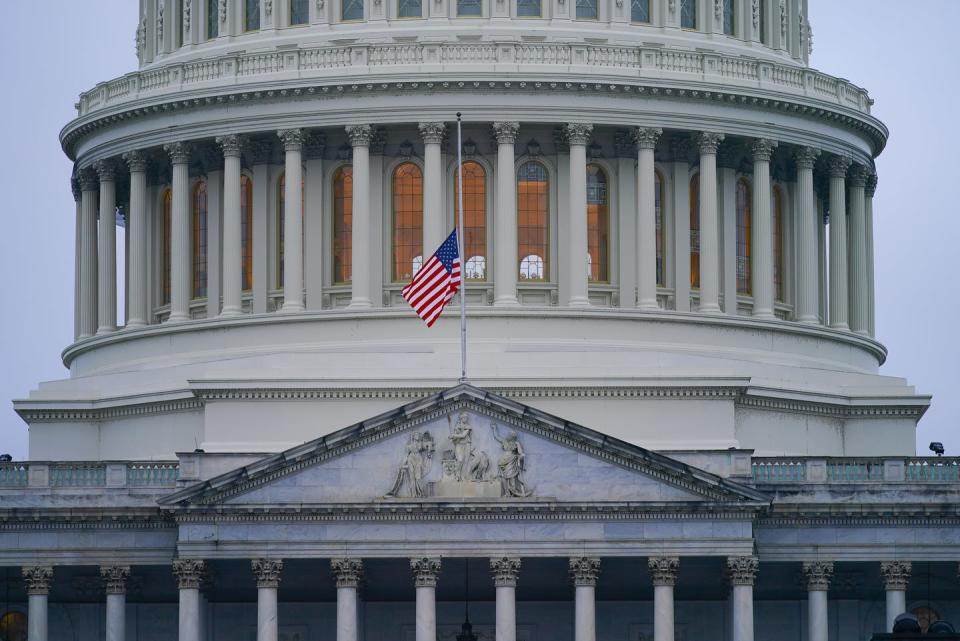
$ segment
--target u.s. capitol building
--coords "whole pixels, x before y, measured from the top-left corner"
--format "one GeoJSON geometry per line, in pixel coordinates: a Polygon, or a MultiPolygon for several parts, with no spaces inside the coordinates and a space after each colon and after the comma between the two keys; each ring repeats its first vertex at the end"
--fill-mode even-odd
{"type": "Polygon", "coordinates": [[[62,351],[69,378],[42,384],[14,407],[29,427],[31,460],[0,462],[0,557],[5,567],[0,639],[40,641],[454,641],[850,641],[889,630],[896,614],[913,611],[923,627],[938,619],[960,621],[960,484],[957,459],[916,457],[915,428],[930,401],[902,379],[878,374],[887,352],[874,335],[874,163],[889,136],[865,89],[807,66],[813,39],[806,0],[139,0],[138,70],[85,91],[60,141],[75,165],[76,229],[75,340],[62,351]],[[469,382],[460,383],[459,318],[451,309],[429,330],[402,300],[400,290],[453,228],[459,179],[463,192],[469,382]],[[118,289],[116,238],[123,237],[125,286],[118,289]],[[465,117],[459,151],[453,120],[465,117]]]}

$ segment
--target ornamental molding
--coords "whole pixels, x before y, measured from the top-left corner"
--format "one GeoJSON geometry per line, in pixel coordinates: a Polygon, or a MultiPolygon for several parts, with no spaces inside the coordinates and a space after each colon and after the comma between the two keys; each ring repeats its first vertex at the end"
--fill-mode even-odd
{"type": "Polygon", "coordinates": [[[369,147],[373,138],[374,133],[372,125],[366,124],[347,126],[345,129],[351,144],[354,147],[369,147]]]}
{"type": "Polygon", "coordinates": [[[575,557],[569,559],[569,570],[571,581],[578,587],[585,586],[592,587],[596,585],[600,572],[600,559],[593,557],[575,557]]]}
{"type": "Polygon", "coordinates": [[[752,0],[752,19],[754,30],[759,30],[760,26],[760,0],[752,0]]]}
{"type": "Polygon", "coordinates": [[[491,128],[498,144],[514,144],[519,134],[519,122],[500,121],[492,123],[491,128]]]}
{"type": "Polygon", "coordinates": [[[106,594],[125,594],[130,571],[130,565],[112,565],[110,566],[100,566],[100,573],[105,585],[106,594]]]}
{"type": "Polygon", "coordinates": [[[286,152],[297,151],[302,151],[306,136],[304,130],[299,128],[289,129],[278,130],[277,134],[281,141],[286,152]]]}
{"type": "Polygon", "coordinates": [[[591,139],[593,129],[593,125],[588,123],[568,123],[563,128],[563,134],[568,145],[588,145],[591,139]]]}
{"type": "Polygon", "coordinates": [[[521,565],[521,558],[501,557],[499,558],[490,558],[489,564],[495,587],[516,587],[518,581],[521,565]]]}
{"type": "Polygon", "coordinates": [[[158,0],[156,24],[156,43],[157,41],[156,49],[161,51],[164,32],[164,18],[165,0],[158,0]]]}
{"type": "Polygon", "coordinates": [[[679,565],[679,557],[650,557],[648,560],[648,567],[652,580],[653,586],[667,586],[671,587],[675,586],[679,565]]]}
{"type": "Polygon", "coordinates": [[[352,558],[336,558],[330,560],[331,570],[335,577],[337,588],[357,588],[363,576],[364,571],[362,559],[352,558]]]}
{"type": "Polygon", "coordinates": [[[753,586],[759,567],[759,559],[754,556],[743,556],[741,557],[729,557],[726,562],[726,575],[730,583],[735,586],[740,585],[753,586]]]}
{"type": "Polygon", "coordinates": [[[441,560],[438,558],[423,557],[410,559],[410,568],[414,579],[415,587],[419,588],[424,587],[436,587],[441,567],[441,560]]]}
{"type": "Polygon", "coordinates": [[[809,561],[803,563],[802,569],[806,584],[807,589],[813,591],[824,591],[828,590],[834,573],[834,563],[829,561],[809,561]]]}
{"type": "Polygon", "coordinates": [[[258,558],[251,560],[251,568],[256,578],[257,588],[278,588],[280,581],[280,576],[283,566],[283,561],[279,559],[258,558]]]}
{"type": "Polygon", "coordinates": [[[871,175],[871,170],[866,166],[859,164],[854,164],[849,173],[849,179],[852,187],[864,189],[871,175]]]}
{"type": "Polygon", "coordinates": [[[663,132],[662,128],[656,127],[638,127],[633,132],[633,139],[639,149],[655,149],[656,146],[663,132]]]}
{"type": "Polygon", "coordinates": [[[190,41],[191,18],[193,1],[189,0],[183,3],[183,40],[185,43],[190,41]]]}
{"type": "Polygon", "coordinates": [[[122,158],[126,163],[131,173],[138,172],[145,172],[148,165],[148,155],[144,152],[140,150],[133,150],[122,155],[122,158]]]}
{"type": "Polygon", "coordinates": [[[709,132],[699,132],[696,137],[697,144],[700,154],[706,154],[715,155],[721,142],[723,141],[725,137],[723,133],[709,132]]]}
{"type": "Polygon", "coordinates": [[[227,20],[227,0],[218,0],[218,6],[219,24],[224,25],[227,20]]]}
{"type": "Polygon", "coordinates": [[[33,408],[16,410],[22,419],[30,423],[103,420],[179,412],[203,410],[203,401],[199,398],[191,397],[168,400],[152,401],[145,402],[141,399],[135,400],[130,404],[123,404],[105,407],[69,408],[33,408]]]}
{"type": "Polygon", "coordinates": [[[878,176],[876,172],[872,171],[869,176],[866,183],[865,188],[865,193],[866,197],[870,198],[874,197],[877,187],[878,180],[878,176]]]}
{"type": "Polygon", "coordinates": [[[146,16],[142,16],[135,33],[135,50],[138,60],[140,60],[145,52],[146,46],[147,24],[147,20],[146,16]]]}
{"type": "Polygon", "coordinates": [[[106,159],[94,161],[93,166],[94,171],[98,174],[100,182],[114,182],[116,178],[116,165],[112,160],[106,159]]]}
{"type": "Polygon", "coordinates": [[[912,565],[910,561],[886,561],[881,563],[880,570],[886,590],[896,590],[905,591],[909,583],[912,569],[912,565]]]}
{"type": "Polygon", "coordinates": [[[815,163],[821,152],[817,149],[806,146],[796,147],[793,156],[798,169],[811,170],[814,168],[815,163]]]}
{"type": "Polygon", "coordinates": [[[201,581],[203,580],[205,571],[205,561],[196,559],[174,559],[172,566],[172,571],[177,580],[178,589],[199,589],[201,581]]]}
{"type": "Polygon", "coordinates": [[[422,122],[418,124],[419,132],[425,144],[442,144],[446,135],[446,124],[442,122],[422,122]]]}
{"type": "Polygon", "coordinates": [[[223,157],[241,157],[245,143],[244,136],[237,134],[231,134],[215,138],[216,144],[220,146],[223,152],[223,157]]]}
{"type": "Polygon", "coordinates": [[[165,152],[169,155],[172,163],[175,164],[182,164],[189,163],[191,151],[191,143],[184,141],[179,141],[164,145],[163,148],[165,152]]]}
{"type": "Polygon", "coordinates": [[[833,155],[828,161],[829,174],[831,178],[838,178],[845,179],[849,168],[853,162],[850,157],[841,155],[833,155]]]}
{"type": "Polygon", "coordinates": [[[788,17],[786,5],[786,0],[779,0],[780,31],[781,37],[781,44],[783,45],[787,37],[788,25],[788,17]]]}
{"type": "Polygon", "coordinates": [[[93,167],[84,167],[78,172],[78,176],[81,192],[94,192],[99,190],[99,176],[93,167]]]}
{"type": "Polygon", "coordinates": [[[22,575],[26,584],[28,595],[48,595],[53,575],[53,566],[28,566],[22,567],[22,575]]]}
{"type": "Polygon", "coordinates": [[[759,138],[752,141],[751,148],[751,155],[754,162],[770,162],[773,154],[779,143],[775,140],[763,138],[759,138]]]}

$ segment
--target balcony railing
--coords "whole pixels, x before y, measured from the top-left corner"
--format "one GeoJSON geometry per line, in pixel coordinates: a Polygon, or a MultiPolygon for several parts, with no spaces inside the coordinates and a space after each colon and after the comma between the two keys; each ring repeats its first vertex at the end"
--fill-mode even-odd
{"type": "Polygon", "coordinates": [[[179,463],[175,461],[155,462],[68,462],[58,463],[36,462],[14,462],[0,463],[0,489],[9,488],[153,488],[174,488],[178,479],[179,463]]]}
{"type": "Polygon", "coordinates": [[[833,484],[866,483],[960,483],[960,457],[895,458],[832,458],[796,457],[757,457],[752,459],[752,477],[756,484],[826,483],[833,484]]]}

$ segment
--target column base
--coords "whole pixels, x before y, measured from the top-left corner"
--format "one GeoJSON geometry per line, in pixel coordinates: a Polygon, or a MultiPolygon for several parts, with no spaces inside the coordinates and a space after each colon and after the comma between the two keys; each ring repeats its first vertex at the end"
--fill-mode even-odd
{"type": "Polygon", "coordinates": [[[243,315],[242,308],[238,307],[224,307],[219,315],[221,317],[232,317],[239,316],[243,315]]]}
{"type": "Polygon", "coordinates": [[[848,323],[830,323],[829,326],[832,329],[844,331],[849,331],[850,329],[848,323]]]}
{"type": "Polygon", "coordinates": [[[124,328],[125,330],[130,329],[135,329],[145,327],[148,325],[145,321],[138,319],[133,319],[128,321],[124,328]]]}
{"type": "Polygon", "coordinates": [[[587,297],[571,297],[566,305],[569,307],[591,307],[592,305],[587,297]]]}
{"type": "Polygon", "coordinates": [[[809,316],[803,317],[798,318],[796,322],[804,324],[811,324],[818,325],[820,324],[819,317],[813,316],[809,316]]]}
{"type": "Polygon", "coordinates": [[[190,320],[189,316],[185,314],[171,314],[164,323],[171,323],[184,322],[190,320]]]}
{"type": "Polygon", "coordinates": [[[752,317],[758,320],[777,320],[777,318],[773,312],[768,310],[758,310],[753,312],[752,317]]]}
{"type": "Polygon", "coordinates": [[[705,306],[701,305],[698,311],[703,314],[714,315],[721,315],[723,312],[718,304],[710,304],[705,306]]]}
{"type": "Polygon", "coordinates": [[[373,305],[370,299],[364,298],[356,298],[351,300],[351,301],[346,308],[347,310],[368,309],[372,309],[373,305]]]}
{"type": "Polygon", "coordinates": [[[513,308],[517,308],[521,306],[518,300],[515,296],[508,296],[494,299],[493,307],[513,308]]]}
{"type": "Polygon", "coordinates": [[[290,301],[288,302],[284,302],[279,312],[282,313],[300,313],[306,310],[303,304],[299,302],[290,301]]]}
{"type": "Polygon", "coordinates": [[[640,311],[650,312],[661,311],[661,309],[657,301],[653,300],[654,301],[639,301],[636,308],[640,311]]]}
{"type": "Polygon", "coordinates": [[[114,326],[102,326],[97,329],[96,334],[98,336],[113,333],[118,329],[114,326]]]}

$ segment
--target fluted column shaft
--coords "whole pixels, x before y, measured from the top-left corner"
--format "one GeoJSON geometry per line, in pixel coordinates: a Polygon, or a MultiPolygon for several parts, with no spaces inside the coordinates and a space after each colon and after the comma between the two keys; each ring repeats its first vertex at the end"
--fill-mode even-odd
{"type": "Polygon", "coordinates": [[[647,311],[654,311],[659,308],[657,300],[656,245],[656,208],[655,149],[657,141],[662,134],[662,128],[639,128],[633,133],[638,149],[637,181],[638,187],[638,213],[636,247],[637,259],[637,308],[647,311]]]}
{"type": "Polygon", "coordinates": [[[414,578],[416,598],[415,633],[415,641],[436,641],[437,636],[436,615],[436,586],[440,569],[440,560],[433,558],[417,558],[410,561],[411,569],[414,578]]]}
{"type": "Polygon", "coordinates": [[[815,202],[813,178],[813,167],[819,151],[809,147],[800,147],[794,154],[797,170],[798,212],[798,223],[797,246],[799,265],[797,276],[797,302],[796,317],[800,323],[818,324],[819,320],[818,307],[819,300],[818,287],[818,220],[815,202]]]}
{"type": "Polygon", "coordinates": [[[519,131],[519,122],[494,122],[493,129],[498,145],[496,204],[496,211],[494,223],[495,238],[494,247],[494,306],[517,306],[518,248],[516,179],[515,154],[514,144],[519,131]]]}
{"type": "Polygon", "coordinates": [[[569,296],[568,305],[572,307],[589,307],[587,260],[588,256],[586,160],[586,148],[592,132],[592,125],[584,123],[571,123],[566,126],[566,134],[569,145],[569,222],[568,237],[569,241],[568,258],[570,265],[568,270],[569,284],[569,296]]]}
{"type": "Polygon", "coordinates": [[[908,561],[881,562],[881,574],[884,580],[886,595],[886,632],[892,632],[893,626],[897,616],[906,611],[906,592],[912,569],[912,564],[908,561]]]}
{"type": "Polygon", "coordinates": [[[102,566],[100,572],[106,583],[106,608],[105,635],[106,641],[126,641],[125,611],[126,601],[126,583],[130,570],[129,566],[102,566]]]}
{"type": "Polygon", "coordinates": [[[189,303],[191,298],[190,201],[189,176],[189,150],[185,142],[169,144],[165,148],[171,157],[172,167],[171,253],[171,277],[170,311],[168,323],[189,320],[189,303]]]}
{"type": "Polygon", "coordinates": [[[867,261],[865,211],[865,187],[869,174],[866,167],[859,165],[852,170],[850,177],[850,196],[848,237],[849,277],[849,312],[850,330],[858,334],[867,335],[869,331],[867,279],[867,261]]]}
{"type": "Polygon", "coordinates": [[[117,314],[116,297],[116,229],[115,214],[116,202],[115,171],[112,162],[103,160],[97,162],[95,167],[100,179],[99,192],[99,209],[98,270],[98,321],[97,334],[103,334],[115,331],[117,314]]]}
{"type": "Polygon", "coordinates": [[[283,276],[284,300],[281,311],[286,312],[299,312],[304,310],[303,295],[303,210],[302,187],[303,183],[302,152],[304,134],[301,129],[291,129],[278,131],[285,150],[284,237],[284,272],[283,276]]]}
{"type": "Polygon", "coordinates": [[[700,303],[699,310],[704,313],[713,314],[721,313],[719,301],[720,254],[719,247],[719,223],[717,203],[717,170],[716,159],[717,149],[724,136],[718,133],[701,132],[697,139],[700,155],[699,201],[700,205],[700,303]]]}
{"type": "Polygon", "coordinates": [[[148,282],[147,278],[148,268],[148,229],[147,212],[146,155],[140,151],[133,151],[123,155],[130,171],[130,201],[127,216],[127,228],[129,253],[127,264],[129,271],[127,278],[128,288],[128,306],[126,327],[131,328],[147,325],[149,319],[148,282]]]}
{"type": "Polygon", "coordinates": [[[445,238],[443,196],[443,176],[441,158],[441,148],[447,126],[441,122],[424,122],[419,124],[419,130],[424,142],[423,218],[423,253],[424,259],[436,251],[445,238]]]}
{"type": "Polygon", "coordinates": [[[754,622],[753,589],[756,574],[759,567],[758,559],[754,557],[729,557],[727,561],[727,572],[732,588],[732,623],[733,641],[754,641],[754,622]]]}
{"type": "Polygon", "coordinates": [[[753,316],[762,319],[774,319],[774,292],[773,247],[772,234],[773,226],[771,206],[770,159],[777,142],[765,139],[756,139],[752,145],[754,182],[753,189],[753,227],[751,240],[753,256],[752,280],[753,316]]]}
{"type": "Polygon", "coordinates": [[[80,250],[80,314],[79,337],[86,338],[94,335],[97,329],[97,211],[98,207],[97,194],[99,183],[95,173],[89,169],[81,172],[81,227],[80,250]]]}
{"type": "Polygon", "coordinates": [[[352,295],[349,309],[363,309],[373,307],[370,289],[370,224],[369,190],[370,184],[370,169],[369,148],[373,132],[371,125],[355,125],[346,127],[353,149],[352,170],[353,174],[352,227],[352,250],[351,265],[352,295]]]}
{"type": "Polygon", "coordinates": [[[31,641],[48,641],[48,597],[50,586],[53,576],[53,568],[49,566],[27,566],[22,568],[22,575],[26,583],[28,598],[28,633],[27,638],[31,641]]]}
{"type": "Polygon", "coordinates": [[[874,172],[869,178],[865,190],[865,223],[867,286],[868,328],[870,337],[875,337],[876,333],[875,318],[875,278],[873,201],[877,185],[877,176],[874,172]]]}
{"type": "Polygon", "coordinates": [[[357,594],[359,582],[363,572],[363,567],[361,559],[331,559],[331,568],[336,579],[337,593],[337,617],[336,621],[337,641],[358,641],[358,598],[357,594]]]}
{"type": "Polygon", "coordinates": [[[278,641],[277,594],[280,576],[283,565],[282,560],[261,558],[252,560],[251,567],[256,578],[258,595],[257,606],[257,641],[278,641]]]}
{"type": "Polygon", "coordinates": [[[674,589],[679,562],[679,558],[671,557],[653,557],[648,560],[648,566],[653,580],[654,590],[654,641],[674,641],[675,635],[674,596],[674,589]]]}
{"type": "Polygon", "coordinates": [[[242,204],[241,181],[241,156],[242,148],[240,135],[228,135],[217,139],[217,143],[221,146],[224,156],[223,232],[223,270],[222,274],[223,290],[223,304],[220,314],[224,316],[233,316],[242,313],[242,204]]]}
{"type": "Polygon", "coordinates": [[[179,595],[178,624],[178,641],[200,641],[201,637],[200,617],[200,583],[205,567],[204,562],[200,560],[184,559],[177,559],[173,565],[173,572],[177,579],[179,595]]]}
{"type": "Polygon", "coordinates": [[[73,177],[71,180],[71,186],[75,202],[75,225],[74,286],[74,341],[78,340],[80,335],[80,286],[81,276],[80,269],[82,222],[82,196],[78,177],[73,177]]]}
{"type": "Polygon", "coordinates": [[[829,259],[829,324],[832,328],[845,330],[849,329],[848,316],[848,287],[847,224],[845,182],[846,174],[851,161],[847,157],[834,156],[830,161],[830,166],[829,259]]]}
{"type": "Polygon", "coordinates": [[[596,558],[576,557],[569,560],[570,575],[575,587],[575,632],[574,641],[596,641],[595,588],[600,569],[600,560],[596,558]]]}
{"type": "Polygon", "coordinates": [[[833,572],[833,562],[804,562],[803,567],[803,572],[806,578],[808,594],[808,635],[809,641],[828,641],[828,591],[833,572]]]}
{"type": "Polygon", "coordinates": [[[515,591],[521,565],[521,559],[504,557],[502,558],[490,559],[490,568],[493,576],[496,592],[495,641],[516,641],[516,604],[515,591]]]}

